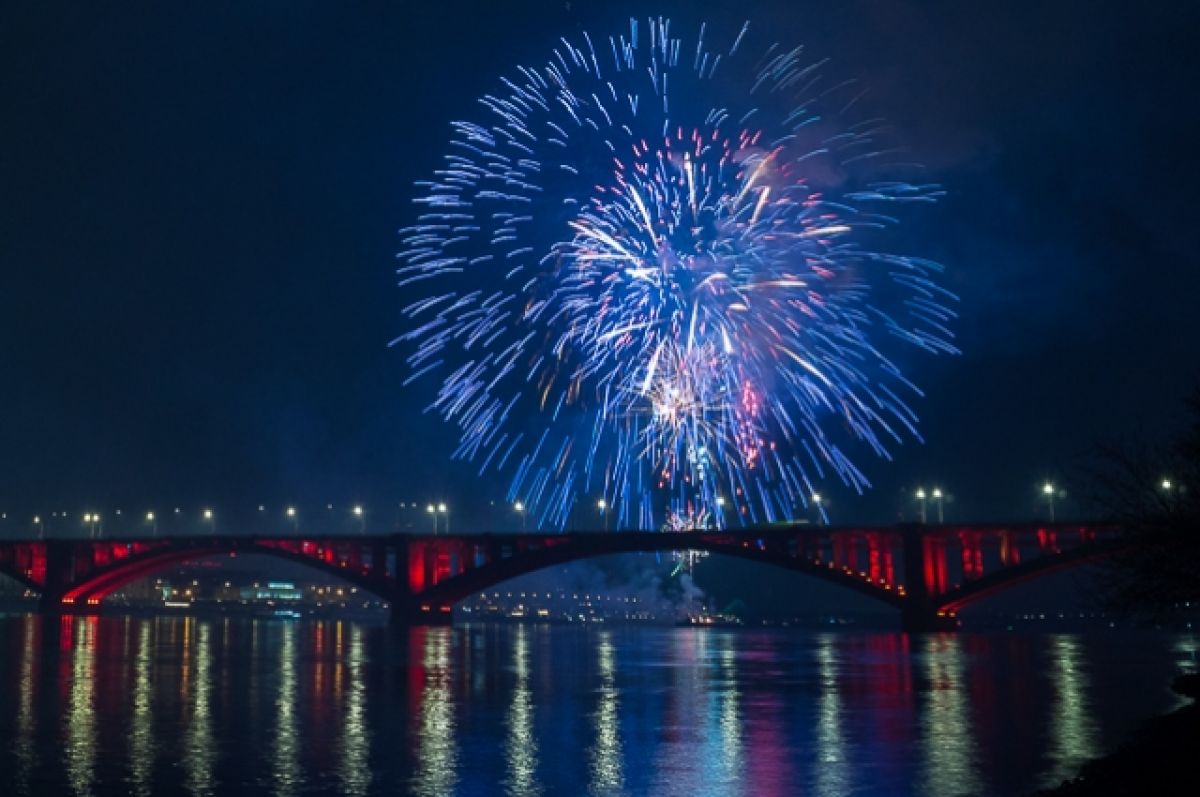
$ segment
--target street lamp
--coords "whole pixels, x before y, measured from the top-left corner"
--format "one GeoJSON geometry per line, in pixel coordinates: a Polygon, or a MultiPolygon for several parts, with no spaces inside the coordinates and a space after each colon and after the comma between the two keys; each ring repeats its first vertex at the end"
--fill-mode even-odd
{"type": "Polygon", "coordinates": [[[607,505],[604,499],[597,500],[597,508],[602,518],[603,531],[608,531],[608,514],[606,511],[607,505]]]}
{"type": "Polygon", "coordinates": [[[824,524],[825,520],[825,517],[822,510],[823,497],[818,493],[814,492],[811,497],[812,502],[816,508],[818,517],[818,522],[824,524]]]}
{"type": "Polygon", "coordinates": [[[438,513],[445,515],[443,523],[444,534],[449,534],[449,525],[448,508],[445,503],[439,503],[437,507],[438,513]]]}
{"type": "Polygon", "coordinates": [[[34,526],[37,528],[38,536],[40,538],[44,538],[45,532],[45,527],[40,516],[35,515],[33,519],[34,526]]]}
{"type": "Polygon", "coordinates": [[[927,523],[926,502],[927,494],[923,488],[917,488],[915,495],[920,504],[920,519],[922,524],[927,523]]]}
{"type": "Polygon", "coordinates": [[[211,509],[207,508],[203,510],[203,519],[208,522],[210,526],[210,533],[215,534],[215,525],[214,514],[211,509]]]}
{"type": "Polygon", "coordinates": [[[432,517],[433,525],[433,532],[435,536],[437,533],[437,521],[436,508],[433,504],[429,504],[426,508],[427,513],[432,517]]]}
{"type": "Polygon", "coordinates": [[[352,512],[359,519],[360,527],[360,533],[365,535],[365,513],[363,507],[360,505],[354,505],[352,512]]]}
{"type": "Polygon", "coordinates": [[[944,524],[944,516],[943,505],[944,495],[941,489],[935,487],[932,492],[932,497],[937,501],[938,519],[938,524],[944,524]]]}
{"type": "Polygon", "coordinates": [[[1042,492],[1045,497],[1046,495],[1049,511],[1049,517],[1051,522],[1054,522],[1055,518],[1054,505],[1055,487],[1051,482],[1045,482],[1042,487],[1042,492]]]}
{"type": "Polygon", "coordinates": [[[526,515],[525,506],[522,501],[517,500],[513,506],[514,510],[520,515],[521,521],[521,530],[523,534],[526,530],[526,515]]]}
{"type": "Polygon", "coordinates": [[[1167,492],[1171,491],[1173,487],[1173,482],[1168,478],[1163,478],[1160,485],[1162,490],[1167,492]]]}
{"type": "Polygon", "coordinates": [[[298,533],[298,518],[297,511],[294,506],[288,506],[285,511],[287,517],[293,522],[293,531],[298,533]]]}
{"type": "Polygon", "coordinates": [[[152,536],[157,536],[157,525],[156,516],[153,511],[147,511],[145,518],[146,522],[151,525],[152,531],[152,536]]]}

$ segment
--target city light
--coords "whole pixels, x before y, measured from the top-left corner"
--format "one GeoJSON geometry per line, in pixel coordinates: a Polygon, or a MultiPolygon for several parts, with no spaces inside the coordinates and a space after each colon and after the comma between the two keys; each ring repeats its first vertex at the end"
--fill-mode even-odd
{"type": "Polygon", "coordinates": [[[1055,512],[1054,501],[1056,489],[1054,485],[1049,482],[1045,482],[1042,486],[1042,493],[1047,499],[1049,515],[1049,520],[1054,523],[1055,517],[1055,512]]]}
{"type": "Polygon", "coordinates": [[[353,506],[353,514],[360,517],[364,514],[363,508],[359,505],[353,506]]]}
{"type": "Polygon", "coordinates": [[[915,498],[919,501],[920,513],[920,522],[923,524],[927,522],[926,502],[927,494],[923,487],[918,487],[915,493],[915,498]]]}

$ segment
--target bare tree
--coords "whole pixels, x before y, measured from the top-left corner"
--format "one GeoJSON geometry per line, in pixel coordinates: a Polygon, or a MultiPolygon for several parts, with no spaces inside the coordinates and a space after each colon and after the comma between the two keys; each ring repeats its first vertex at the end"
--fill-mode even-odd
{"type": "Polygon", "coordinates": [[[1175,440],[1159,446],[1142,441],[1132,444],[1111,443],[1100,446],[1084,472],[1085,491],[1092,505],[1108,520],[1122,527],[1129,535],[1130,546],[1112,557],[1100,572],[1101,600],[1110,609],[1161,618],[1191,603],[1200,604],[1200,388],[1187,400],[1190,426],[1175,440]]]}

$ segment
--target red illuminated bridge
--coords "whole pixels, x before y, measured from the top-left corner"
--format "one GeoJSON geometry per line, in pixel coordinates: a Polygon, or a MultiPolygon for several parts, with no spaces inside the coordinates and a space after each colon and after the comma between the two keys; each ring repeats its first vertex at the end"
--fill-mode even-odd
{"type": "Polygon", "coordinates": [[[803,525],[752,530],[675,533],[645,532],[352,536],[202,536],[107,540],[57,540],[0,541],[0,571],[40,593],[43,611],[96,612],[106,597],[131,582],[180,563],[216,555],[263,554],[299,562],[352,583],[388,601],[397,622],[448,622],[455,602],[519,575],[580,559],[617,553],[695,550],[743,558],[785,568],[844,586],[899,609],[907,631],[957,628],[956,612],[973,601],[1038,576],[1110,554],[1121,547],[1120,529],[1104,525],[1059,523],[1046,525],[905,525],[886,527],[828,527],[803,525]]]}

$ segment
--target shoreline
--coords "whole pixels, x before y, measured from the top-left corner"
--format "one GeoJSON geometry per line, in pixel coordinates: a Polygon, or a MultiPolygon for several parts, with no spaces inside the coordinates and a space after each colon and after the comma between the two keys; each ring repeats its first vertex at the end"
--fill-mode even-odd
{"type": "Polygon", "coordinates": [[[1174,711],[1148,720],[1114,751],[1084,764],[1076,776],[1056,786],[1034,792],[1034,797],[1115,797],[1119,795],[1160,795],[1195,794],[1199,788],[1196,777],[1196,757],[1200,742],[1200,674],[1179,675],[1172,682],[1172,690],[1192,701],[1174,711]]]}

